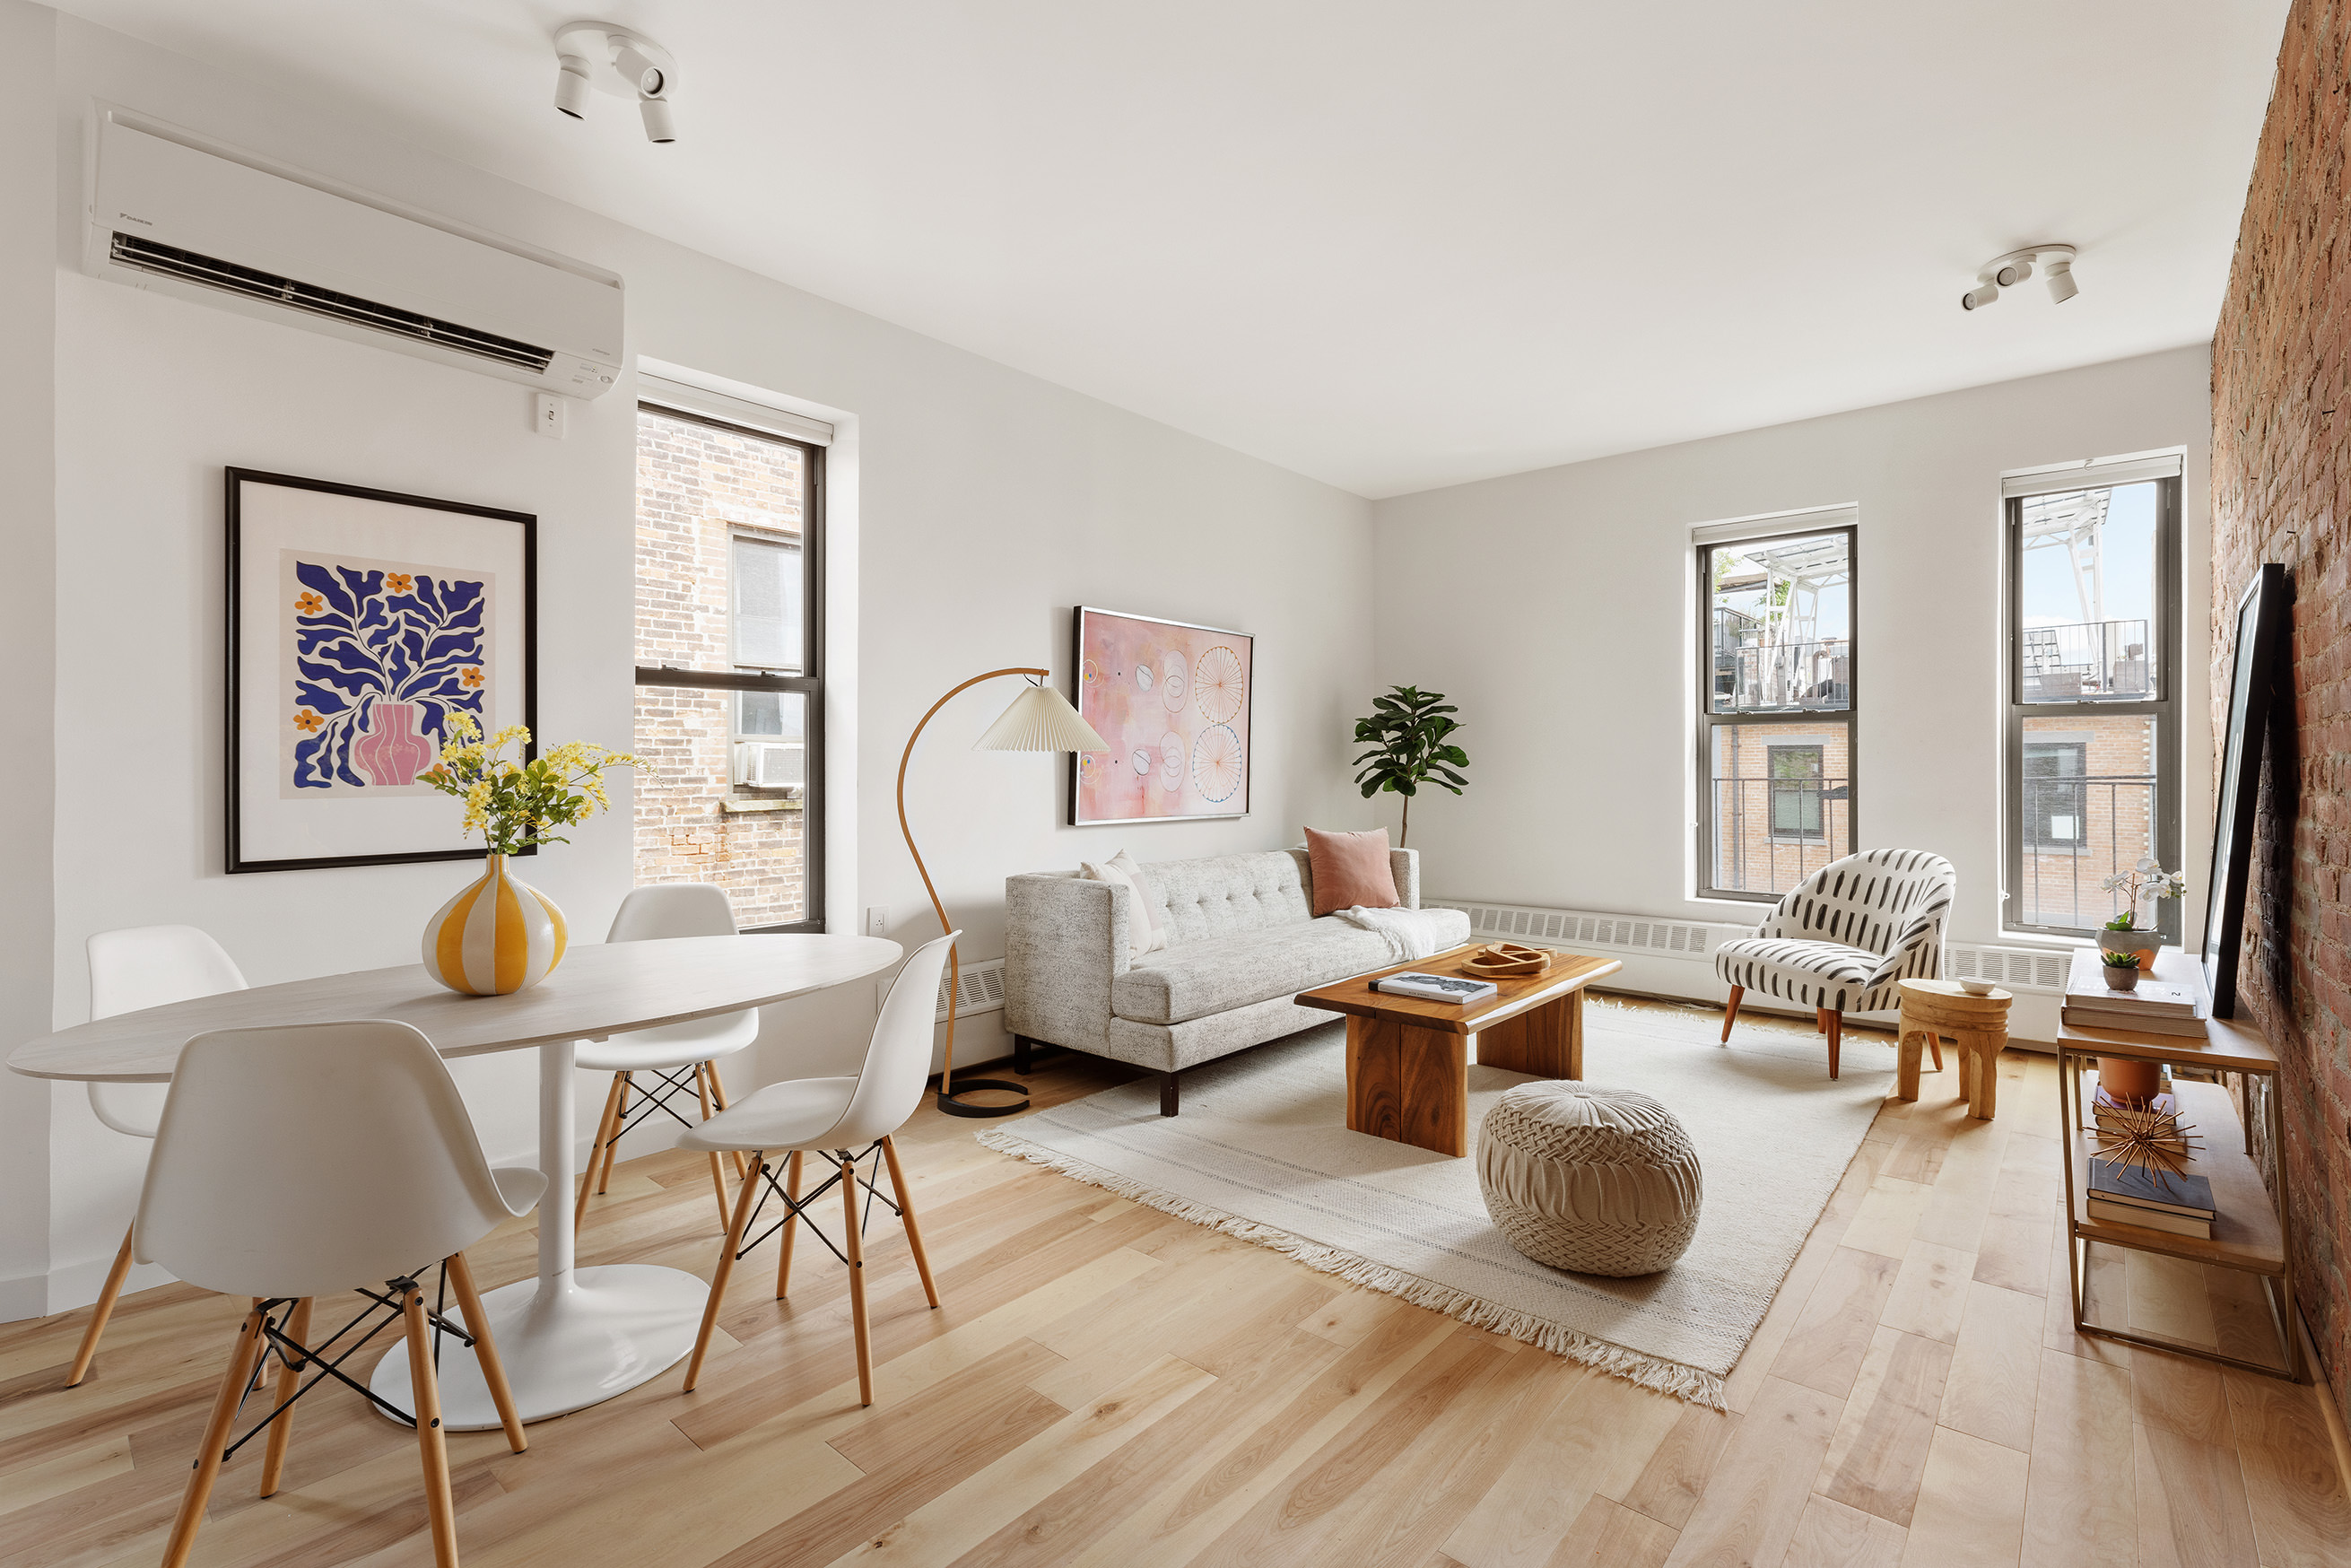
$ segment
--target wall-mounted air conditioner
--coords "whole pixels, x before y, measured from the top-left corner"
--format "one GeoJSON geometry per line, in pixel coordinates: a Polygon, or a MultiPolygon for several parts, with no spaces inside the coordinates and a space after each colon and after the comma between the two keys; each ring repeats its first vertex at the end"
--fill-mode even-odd
{"type": "Polygon", "coordinates": [[[803,787],[806,781],[805,746],[799,743],[738,742],[736,747],[735,783],[738,786],[767,789],[803,787]]]}
{"type": "Polygon", "coordinates": [[[93,275],[411,354],[552,392],[590,399],[611,389],[621,369],[623,285],[614,275],[423,214],[317,177],[213,146],[167,126],[110,109],[99,114],[84,264],[93,275]]]}

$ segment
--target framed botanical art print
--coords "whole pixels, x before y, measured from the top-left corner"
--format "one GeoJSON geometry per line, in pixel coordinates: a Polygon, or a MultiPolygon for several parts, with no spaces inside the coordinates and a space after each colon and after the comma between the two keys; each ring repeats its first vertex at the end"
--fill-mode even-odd
{"type": "Polygon", "coordinates": [[[1249,811],[1254,638],[1235,632],[1078,606],[1072,663],[1081,715],[1113,747],[1106,753],[1079,753],[1072,758],[1071,825],[1239,817],[1249,811]]]}
{"type": "Polygon", "coordinates": [[[454,804],[417,779],[436,761],[450,716],[465,712],[491,734],[508,725],[535,725],[535,518],[532,515],[235,468],[227,470],[226,872],[240,873],[476,858],[486,852],[465,846],[454,804]]]}

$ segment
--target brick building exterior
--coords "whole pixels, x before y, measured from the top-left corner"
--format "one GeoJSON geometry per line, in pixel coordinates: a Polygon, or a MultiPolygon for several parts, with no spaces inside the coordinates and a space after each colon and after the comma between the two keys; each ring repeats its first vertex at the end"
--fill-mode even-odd
{"type": "MultiPolygon", "coordinates": [[[[808,488],[801,449],[642,409],[638,426],[636,655],[639,665],[726,671],[733,664],[731,569],[737,536],[800,542],[808,488]]],[[[649,685],[637,687],[633,749],[642,760],[634,789],[635,878],[639,884],[704,880],[727,887],[739,925],[749,928],[806,919],[804,791],[737,787],[734,784],[735,695],[727,691],[649,685]]]]}
{"type": "Polygon", "coordinates": [[[2283,1060],[2286,1166],[2293,1182],[2294,1244],[2304,1281],[2303,1301],[2338,1402],[2351,1390],[2351,572],[2346,512],[2351,498],[2351,180],[2345,158],[2351,17],[2341,0],[2296,0],[2290,13],[2213,347],[2213,685],[2215,747],[2224,736],[2237,599],[2263,561],[2284,562],[2294,581],[2291,704],[2282,703],[2262,780],[2241,974],[2241,1010],[2260,1021],[2283,1060]]]}
{"type": "Polygon", "coordinates": [[[1713,730],[1712,810],[1713,886],[1726,892],[1784,894],[1835,858],[1853,852],[1848,727],[1840,713],[1818,724],[1719,726],[1713,730]]]}

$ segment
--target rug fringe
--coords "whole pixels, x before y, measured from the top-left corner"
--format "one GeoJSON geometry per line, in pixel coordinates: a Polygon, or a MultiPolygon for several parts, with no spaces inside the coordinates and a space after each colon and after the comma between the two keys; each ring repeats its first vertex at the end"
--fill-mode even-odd
{"type": "Polygon", "coordinates": [[[981,1130],[975,1134],[982,1145],[1037,1164],[1154,1209],[1283,1253],[1311,1268],[1540,1348],[1657,1392],[1726,1412],[1722,1375],[1642,1353],[1483,1300],[1414,1274],[1173,1195],[1026,1139],[1012,1125],[981,1130]]]}

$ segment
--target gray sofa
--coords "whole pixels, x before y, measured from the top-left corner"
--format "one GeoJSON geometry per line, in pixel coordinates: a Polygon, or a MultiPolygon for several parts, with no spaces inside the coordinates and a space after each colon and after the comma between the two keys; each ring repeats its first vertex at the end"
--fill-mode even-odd
{"type": "MultiPolygon", "coordinates": [[[[1312,918],[1308,854],[1301,850],[1155,862],[1144,866],[1169,946],[1133,957],[1129,929],[1144,916],[1129,889],[1070,872],[1023,874],[1007,879],[1006,1027],[1014,1035],[1016,1069],[1028,1071],[1035,1044],[1059,1046],[1126,1061],[1159,1072],[1163,1115],[1177,1113],[1176,1076],[1183,1069],[1332,1019],[1332,1014],[1295,1005],[1295,993],[1392,963],[1385,938],[1336,917],[1312,918]]],[[[1417,852],[1400,849],[1390,855],[1402,904],[1419,907],[1417,852]]],[[[1467,915],[1448,945],[1468,940],[1467,915]]]]}

